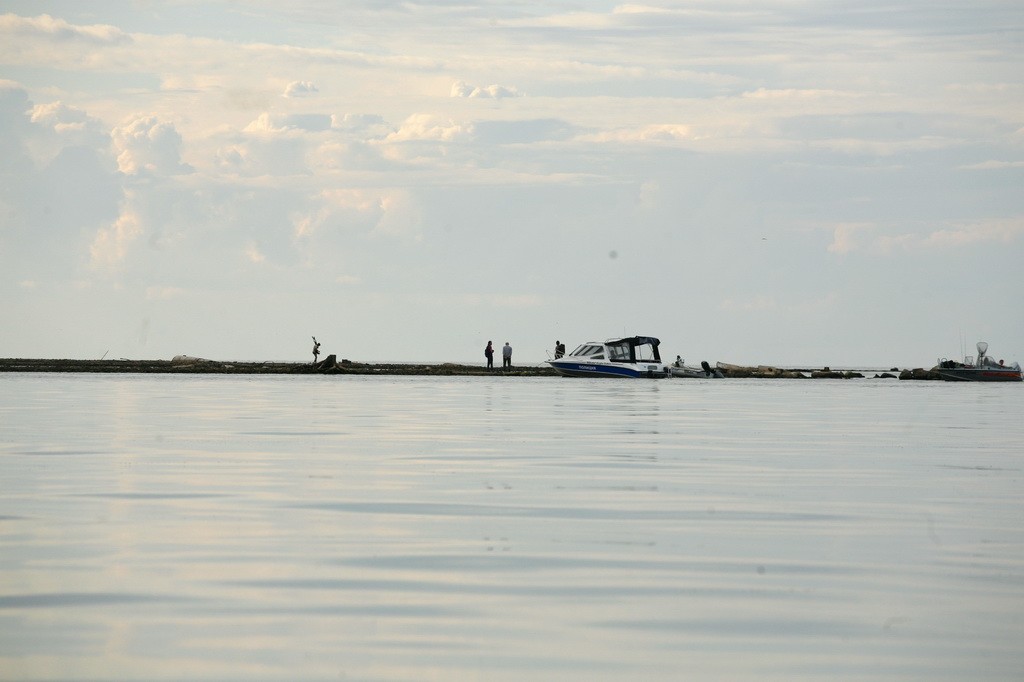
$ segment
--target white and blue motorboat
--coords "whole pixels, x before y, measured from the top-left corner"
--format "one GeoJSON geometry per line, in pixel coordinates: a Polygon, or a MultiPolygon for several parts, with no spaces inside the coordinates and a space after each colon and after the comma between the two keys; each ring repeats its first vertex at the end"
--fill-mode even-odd
{"type": "Polygon", "coordinates": [[[611,339],[601,342],[588,342],[581,345],[566,356],[546,361],[550,366],[563,376],[584,377],[665,378],[671,376],[671,370],[661,359],[659,350],[660,340],[654,337],[644,336],[634,336],[611,339]]]}

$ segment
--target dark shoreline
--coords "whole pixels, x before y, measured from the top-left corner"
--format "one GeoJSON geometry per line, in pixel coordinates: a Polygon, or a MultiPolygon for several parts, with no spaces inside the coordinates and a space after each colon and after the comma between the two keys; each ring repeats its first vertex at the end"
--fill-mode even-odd
{"type": "MultiPolygon", "coordinates": [[[[397,364],[356,362],[345,359],[337,362],[333,355],[317,364],[293,362],[251,362],[219,361],[195,358],[168,360],[140,360],[118,359],[89,360],[0,358],[0,373],[109,373],[285,375],[468,376],[507,376],[536,377],[559,376],[552,368],[543,365],[516,366],[509,370],[496,369],[488,370],[484,365],[470,365],[455,363],[403,363],[397,364]]],[[[863,378],[937,379],[937,375],[926,369],[896,370],[880,373],[868,369],[867,374],[854,370],[806,369],[780,369],[768,366],[742,367],[728,365],[721,370],[727,378],[825,378],[840,379],[863,378]]]]}
{"type": "Polygon", "coordinates": [[[453,363],[421,364],[408,363],[404,364],[364,363],[343,360],[336,362],[326,360],[316,365],[310,363],[217,361],[201,359],[190,359],[186,361],[154,360],[126,360],[10,359],[0,357],[0,372],[85,373],[199,374],[313,375],[324,374],[358,375],[481,376],[558,376],[550,367],[523,366],[505,370],[453,363]]]}

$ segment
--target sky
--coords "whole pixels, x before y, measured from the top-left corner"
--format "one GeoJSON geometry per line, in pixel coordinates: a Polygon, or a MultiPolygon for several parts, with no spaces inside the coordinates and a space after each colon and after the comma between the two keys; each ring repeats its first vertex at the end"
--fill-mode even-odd
{"type": "Polygon", "coordinates": [[[658,336],[664,356],[752,365],[923,367],[987,340],[993,356],[1024,362],[1024,8],[1018,0],[906,1],[699,0],[678,2],[297,0],[147,0],[107,2],[0,0],[0,357],[166,359],[183,354],[222,360],[310,361],[314,334],[325,352],[356,361],[482,362],[486,341],[514,346],[514,363],[541,363],[555,346],[634,334],[658,336]]]}

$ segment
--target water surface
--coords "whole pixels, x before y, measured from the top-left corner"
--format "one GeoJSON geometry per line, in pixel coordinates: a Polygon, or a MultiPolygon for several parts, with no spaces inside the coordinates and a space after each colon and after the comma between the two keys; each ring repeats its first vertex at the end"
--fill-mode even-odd
{"type": "Polygon", "coordinates": [[[1021,468],[1024,398],[1022,386],[864,380],[575,380],[558,378],[71,375],[0,375],[0,676],[7,679],[677,680],[682,679],[1016,680],[1024,666],[1024,510],[1021,468]]]}

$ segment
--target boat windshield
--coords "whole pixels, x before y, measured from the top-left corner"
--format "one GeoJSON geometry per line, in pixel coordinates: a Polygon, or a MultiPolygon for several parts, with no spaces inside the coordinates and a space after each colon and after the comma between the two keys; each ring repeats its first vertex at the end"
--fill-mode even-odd
{"type": "Polygon", "coordinates": [[[603,346],[595,344],[583,344],[575,349],[570,355],[586,357],[593,359],[604,359],[603,346]]]}
{"type": "Polygon", "coordinates": [[[630,362],[634,360],[630,344],[626,342],[617,342],[619,343],[608,344],[609,361],[617,362],[630,362]]]}

